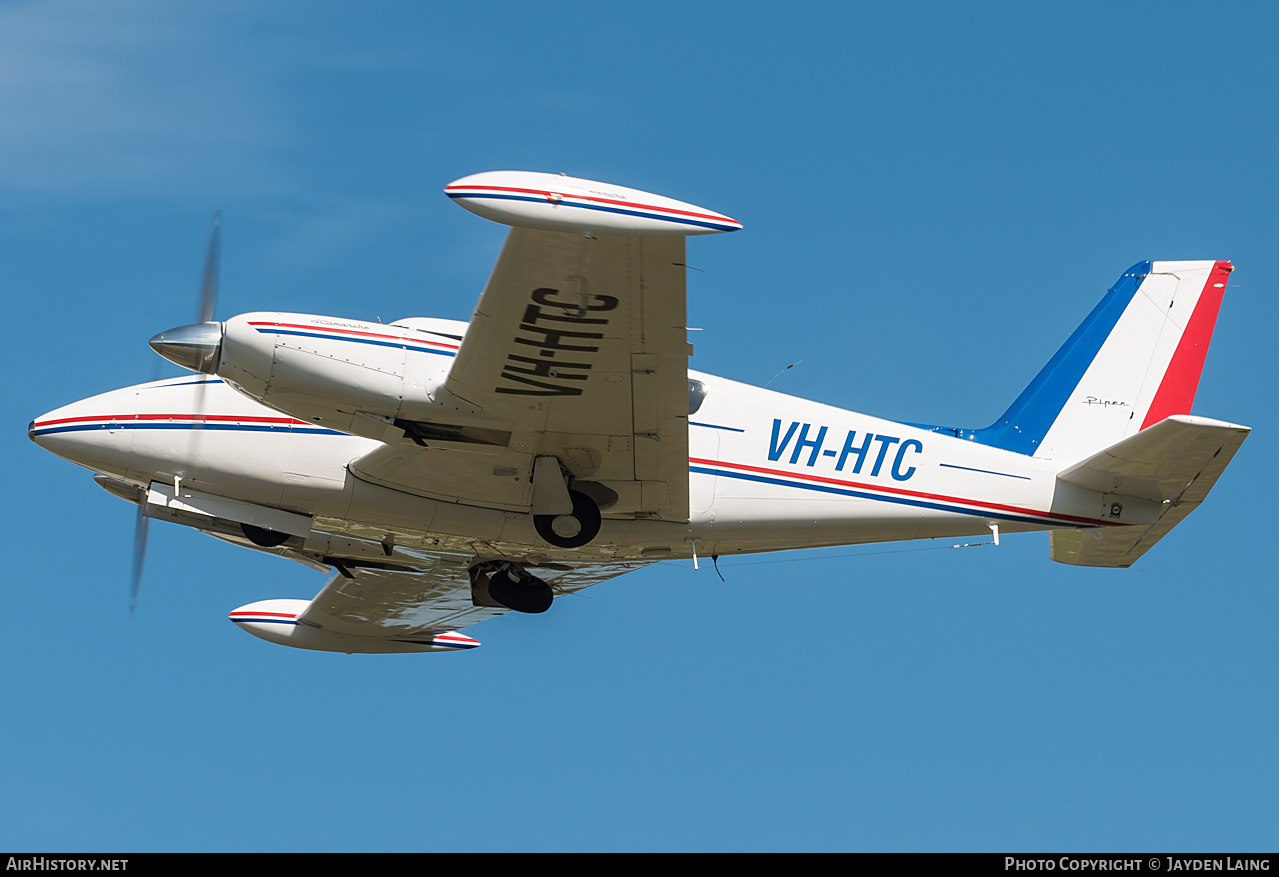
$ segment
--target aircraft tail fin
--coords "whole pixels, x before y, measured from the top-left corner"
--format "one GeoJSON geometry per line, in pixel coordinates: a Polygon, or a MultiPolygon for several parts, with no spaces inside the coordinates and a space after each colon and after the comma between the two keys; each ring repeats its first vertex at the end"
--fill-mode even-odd
{"type": "Polygon", "coordinates": [[[1073,462],[1146,429],[1173,415],[1189,414],[1227,280],[1233,266],[1227,261],[1146,262],[1130,267],[997,422],[965,435],[973,440],[1022,454],[1073,462]]]}
{"type": "Polygon", "coordinates": [[[1153,524],[1091,530],[1058,530],[1051,533],[1051,559],[1064,563],[1087,566],[1128,567],[1199,506],[1250,432],[1248,427],[1189,415],[1173,415],[1060,472],[1057,480],[1103,494],[1105,505],[1130,498],[1161,504],[1158,517],[1153,524]]]}

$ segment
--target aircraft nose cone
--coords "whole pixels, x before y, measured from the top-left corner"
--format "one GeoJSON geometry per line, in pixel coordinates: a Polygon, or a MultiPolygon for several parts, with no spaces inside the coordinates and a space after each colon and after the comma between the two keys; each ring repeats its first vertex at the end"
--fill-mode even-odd
{"type": "Polygon", "coordinates": [[[56,428],[63,425],[63,419],[55,417],[62,412],[59,410],[36,418],[29,423],[27,433],[30,440],[46,450],[52,450],[56,453],[55,447],[58,443],[56,438],[51,440],[50,436],[56,436],[62,431],[56,428]]]}
{"type": "Polygon", "coordinates": [[[174,328],[155,335],[149,342],[150,346],[163,357],[183,367],[205,374],[215,374],[218,366],[223,333],[223,324],[219,322],[204,322],[174,328]]]}
{"type": "Polygon", "coordinates": [[[132,452],[133,431],[127,428],[135,419],[137,408],[135,388],[126,388],[79,401],[39,416],[28,425],[28,436],[35,444],[52,453],[97,472],[107,473],[125,479],[132,452]]]}

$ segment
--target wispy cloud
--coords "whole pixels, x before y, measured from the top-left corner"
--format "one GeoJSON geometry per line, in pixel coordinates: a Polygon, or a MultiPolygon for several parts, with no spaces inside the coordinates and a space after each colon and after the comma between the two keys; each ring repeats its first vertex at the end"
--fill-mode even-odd
{"type": "Polygon", "coordinates": [[[36,191],[118,192],[124,186],[146,196],[235,184],[260,186],[270,180],[271,154],[286,137],[287,121],[280,118],[270,81],[253,58],[229,56],[228,23],[213,7],[134,0],[105,4],[84,0],[57,0],[0,7],[0,189],[36,191]]]}

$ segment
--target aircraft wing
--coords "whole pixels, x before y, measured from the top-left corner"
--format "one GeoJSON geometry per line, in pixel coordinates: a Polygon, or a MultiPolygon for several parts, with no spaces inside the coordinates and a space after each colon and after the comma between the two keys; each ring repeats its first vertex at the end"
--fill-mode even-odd
{"type": "MultiPolygon", "coordinates": [[[[472,606],[468,565],[474,558],[441,553],[424,555],[421,567],[413,569],[388,569],[352,567],[337,572],[297,618],[299,624],[344,636],[401,639],[433,632],[458,630],[510,611],[503,607],[472,606]]],[[[568,570],[528,567],[551,586],[556,597],[571,594],[647,564],[633,562],[576,566],[568,570]]]]}
{"type": "Polygon", "coordinates": [[[351,465],[365,479],[452,502],[527,511],[532,501],[529,478],[536,457],[554,457],[575,481],[602,486],[593,494],[607,516],[688,521],[688,401],[684,237],[646,237],[512,228],[484,290],[446,382],[443,402],[451,409],[436,423],[397,422],[415,442],[384,446],[351,465]]]}

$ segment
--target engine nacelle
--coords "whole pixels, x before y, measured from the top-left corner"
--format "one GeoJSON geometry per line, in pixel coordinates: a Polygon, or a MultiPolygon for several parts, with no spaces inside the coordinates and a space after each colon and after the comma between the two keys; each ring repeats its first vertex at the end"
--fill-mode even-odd
{"type": "Polygon", "coordinates": [[[450,409],[436,402],[467,325],[455,321],[415,319],[411,325],[386,325],[308,315],[277,313],[251,313],[226,320],[216,373],[243,392],[269,406],[301,419],[382,440],[389,424],[381,420],[431,421],[450,409]]]}
{"type": "Polygon", "coordinates": [[[354,654],[379,654],[458,651],[478,647],[481,642],[455,631],[445,631],[414,636],[383,638],[345,635],[324,630],[299,622],[298,618],[310,605],[309,601],[296,599],[272,599],[248,604],[229,613],[230,620],[249,633],[267,641],[296,648],[354,654]]]}

